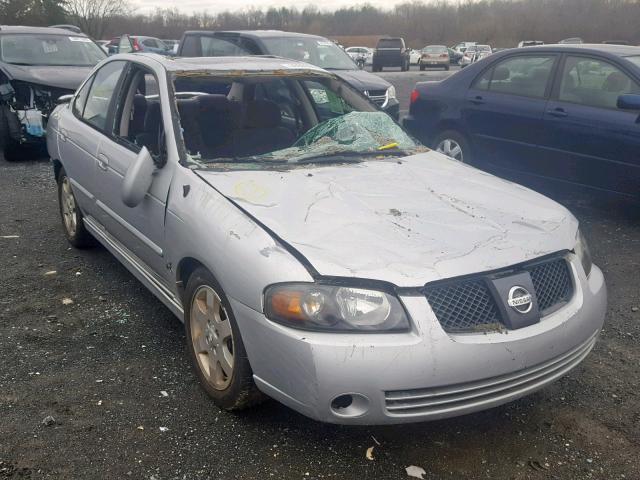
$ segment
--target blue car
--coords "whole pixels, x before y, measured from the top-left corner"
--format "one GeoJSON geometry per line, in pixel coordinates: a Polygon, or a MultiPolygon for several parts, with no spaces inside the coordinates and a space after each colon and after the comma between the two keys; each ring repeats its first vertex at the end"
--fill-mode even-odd
{"type": "Polygon", "coordinates": [[[580,45],[549,45],[502,51],[474,64],[443,81],[418,83],[412,93],[409,114],[404,120],[404,126],[425,144],[455,159],[504,175],[563,182],[640,199],[640,47],[584,44],[580,45]]]}

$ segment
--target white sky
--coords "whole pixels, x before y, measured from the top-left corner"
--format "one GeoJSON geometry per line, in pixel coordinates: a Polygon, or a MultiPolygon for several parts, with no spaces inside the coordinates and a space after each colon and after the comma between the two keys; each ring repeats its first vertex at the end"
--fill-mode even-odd
{"type": "Polygon", "coordinates": [[[406,2],[408,0],[366,0],[368,1],[333,0],[312,1],[304,0],[185,0],[179,1],[173,0],[132,0],[131,2],[136,9],[143,14],[158,8],[176,8],[185,13],[189,13],[206,10],[210,13],[218,13],[226,10],[231,11],[243,10],[253,7],[265,9],[271,7],[296,7],[301,10],[308,5],[314,5],[323,10],[331,11],[343,7],[349,7],[367,3],[380,8],[392,8],[394,5],[406,2]]]}

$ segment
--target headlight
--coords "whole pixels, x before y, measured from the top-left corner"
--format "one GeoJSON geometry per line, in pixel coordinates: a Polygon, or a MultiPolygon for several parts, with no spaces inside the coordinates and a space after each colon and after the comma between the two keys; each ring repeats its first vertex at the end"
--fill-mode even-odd
{"type": "Polygon", "coordinates": [[[574,248],[574,252],[581,262],[586,275],[588,277],[591,271],[592,265],[592,258],[588,246],[584,237],[579,230],[576,239],[576,244],[574,248]]]}
{"type": "Polygon", "coordinates": [[[265,292],[265,314],[270,320],[296,328],[325,331],[406,331],[409,327],[409,322],[403,307],[396,296],[380,291],[359,288],[309,283],[279,284],[268,287],[265,292]]]}
{"type": "Polygon", "coordinates": [[[396,94],[395,87],[393,86],[391,86],[387,89],[386,94],[387,98],[390,99],[394,99],[396,98],[396,94]]]}

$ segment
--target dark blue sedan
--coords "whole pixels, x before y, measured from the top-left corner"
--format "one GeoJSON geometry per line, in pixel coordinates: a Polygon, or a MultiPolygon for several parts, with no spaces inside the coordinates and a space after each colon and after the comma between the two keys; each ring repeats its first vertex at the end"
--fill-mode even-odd
{"type": "Polygon", "coordinates": [[[458,160],[500,173],[549,179],[640,198],[640,47],[583,44],[579,45],[551,45],[508,50],[497,53],[440,82],[419,82],[412,93],[409,114],[404,121],[405,127],[426,144],[458,160]]]}

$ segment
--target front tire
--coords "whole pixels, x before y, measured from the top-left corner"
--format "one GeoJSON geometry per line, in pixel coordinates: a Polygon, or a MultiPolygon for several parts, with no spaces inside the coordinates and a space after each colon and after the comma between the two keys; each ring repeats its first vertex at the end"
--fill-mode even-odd
{"type": "Polygon", "coordinates": [[[70,244],[77,248],[81,249],[90,247],[94,245],[94,240],[90,233],[86,230],[83,219],[83,215],[78,205],[74,194],[72,190],[71,181],[62,167],[58,175],[58,196],[60,213],[65,235],[70,244]]]}
{"type": "Polygon", "coordinates": [[[433,142],[433,149],[459,162],[469,164],[472,162],[472,152],[466,137],[460,133],[454,130],[447,130],[437,135],[433,142]]]}
{"type": "Polygon", "coordinates": [[[184,297],[185,325],[188,352],[200,383],[204,389],[218,407],[227,410],[241,410],[261,403],[265,397],[257,388],[253,380],[253,374],[233,312],[225,294],[211,273],[201,266],[192,273],[187,284],[184,297]]]}

